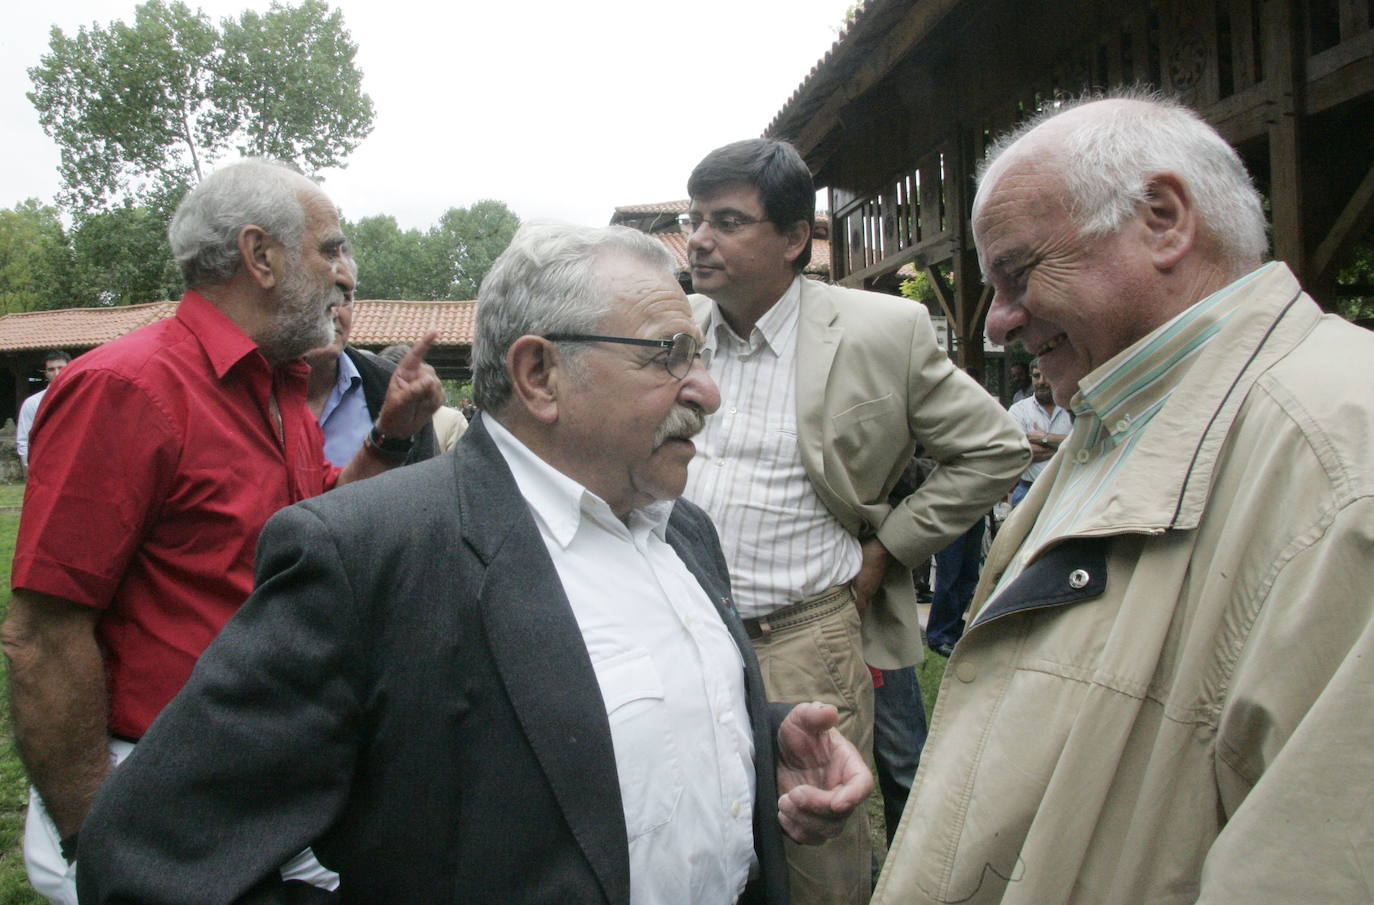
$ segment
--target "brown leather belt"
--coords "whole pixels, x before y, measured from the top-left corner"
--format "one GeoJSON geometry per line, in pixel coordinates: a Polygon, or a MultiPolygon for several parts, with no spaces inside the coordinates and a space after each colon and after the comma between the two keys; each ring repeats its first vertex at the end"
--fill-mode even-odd
{"type": "Polygon", "coordinates": [[[849,584],[838,585],[791,605],[780,608],[765,616],[741,619],[750,640],[765,638],[774,633],[823,618],[850,605],[852,600],[852,590],[849,584]]]}

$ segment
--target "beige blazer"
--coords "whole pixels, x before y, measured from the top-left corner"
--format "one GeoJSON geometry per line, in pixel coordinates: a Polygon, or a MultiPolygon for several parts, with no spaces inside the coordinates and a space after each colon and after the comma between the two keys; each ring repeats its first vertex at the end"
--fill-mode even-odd
{"type": "MultiPolygon", "coordinates": [[[[1025,436],[992,396],[952,364],[938,346],[926,307],[908,299],[803,280],[797,355],[798,436],[804,468],[825,505],[849,532],[862,540],[876,535],[896,558],[870,605],[863,624],[864,658],[871,666],[892,669],[921,662],[923,653],[912,570],[968,528],[1013,486],[1031,457],[1025,436]],[[939,466],[921,487],[893,508],[887,498],[919,442],[939,466]]],[[[709,320],[711,301],[704,296],[692,295],[693,311],[700,325],[709,320]]]]}

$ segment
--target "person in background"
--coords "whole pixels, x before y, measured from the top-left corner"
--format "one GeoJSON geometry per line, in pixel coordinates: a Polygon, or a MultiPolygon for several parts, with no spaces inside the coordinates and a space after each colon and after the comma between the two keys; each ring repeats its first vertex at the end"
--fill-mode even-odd
{"type": "MultiPolygon", "coordinates": [[[[441,405],[435,412],[432,420],[435,437],[436,453],[449,451],[453,448],[466,430],[468,425],[468,420],[460,410],[446,405],[441,405]]],[[[377,354],[386,361],[397,362],[411,349],[407,344],[394,344],[383,349],[377,354]]]]}
{"type": "MultiPolygon", "coordinates": [[[[305,353],[304,358],[311,368],[307,390],[309,407],[319,422],[324,435],[324,453],[333,465],[342,467],[353,457],[374,427],[384,404],[389,382],[401,358],[392,361],[348,344],[355,310],[351,292],[343,302],[332,309],[333,335],[329,344],[305,353]]],[[[434,427],[426,424],[412,439],[407,449],[397,439],[380,446],[401,464],[409,464],[429,458],[438,451],[434,427]]],[[[351,259],[349,265],[356,277],[356,268],[351,259]]]]}
{"type": "Polygon", "coordinates": [[[1054,400],[1052,387],[1039,368],[1037,361],[1030,364],[1033,396],[1015,403],[1009,408],[1009,413],[1026,434],[1031,446],[1032,462],[1023,473],[1012,493],[1010,502],[1013,508],[1019,504],[1072,429],[1072,415],[1069,409],[1057,405],[1054,400]]]}
{"type": "Polygon", "coordinates": [[[43,361],[43,371],[45,384],[42,389],[26,398],[21,405],[16,424],[16,451],[26,476],[29,463],[28,455],[29,435],[39,406],[53,381],[61,371],[71,360],[71,356],[63,350],[51,350],[45,354],[43,361]]]}
{"type": "Polygon", "coordinates": [[[1032,387],[1028,364],[1024,362],[1013,362],[1008,368],[1010,388],[1012,392],[1011,399],[1011,405],[1032,396],[1032,387]]]}

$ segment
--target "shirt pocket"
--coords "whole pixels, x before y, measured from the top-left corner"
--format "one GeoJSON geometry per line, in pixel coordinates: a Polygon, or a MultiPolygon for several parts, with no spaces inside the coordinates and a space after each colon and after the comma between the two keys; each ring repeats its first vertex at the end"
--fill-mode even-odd
{"type": "Polygon", "coordinates": [[[608,715],[627,830],[628,839],[633,840],[668,823],[672,818],[682,794],[684,782],[661,681],[652,659],[642,651],[629,651],[596,664],[595,670],[608,715]]]}

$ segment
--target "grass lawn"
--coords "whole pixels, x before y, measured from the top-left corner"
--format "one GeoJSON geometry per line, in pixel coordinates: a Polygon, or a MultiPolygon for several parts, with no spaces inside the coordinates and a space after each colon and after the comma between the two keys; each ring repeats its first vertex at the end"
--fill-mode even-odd
{"type": "MultiPolygon", "coordinates": [[[[20,845],[27,802],[27,784],[18,755],[14,747],[8,707],[7,672],[0,669],[0,905],[45,905],[45,900],[32,891],[25,875],[20,845]]],[[[0,484],[0,578],[0,619],[7,610],[9,601],[9,577],[19,519],[18,508],[22,502],[23,485],[0,484]]]]}

